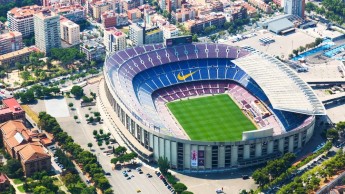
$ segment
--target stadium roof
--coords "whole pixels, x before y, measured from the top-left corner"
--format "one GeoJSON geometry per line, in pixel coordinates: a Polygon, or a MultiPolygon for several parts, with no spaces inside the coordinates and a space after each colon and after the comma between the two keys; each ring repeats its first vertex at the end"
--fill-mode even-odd
{"type": "Polygon", "coordinates": [[[245,57],[234,60],[233,62],[247,72],[249,76],[255,80],[265,93],[269,99],[274,109],[310,115],[326,115],[324,105],[319,100],[310,87],[301,79],[288,67],[282,62],[275,58],[260,52],[254,52],[253,54],[245,57]]]}

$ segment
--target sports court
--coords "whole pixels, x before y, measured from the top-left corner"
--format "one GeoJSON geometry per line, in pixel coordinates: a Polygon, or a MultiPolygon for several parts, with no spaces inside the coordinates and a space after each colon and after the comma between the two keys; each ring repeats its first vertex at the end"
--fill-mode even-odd
{"type": "Polygon", "coordinates": [[[208,141],[236,141],[242,139],[242,132],[256,129],[255,125],[245,116],[233,100],[226,94],[221,94],[212,96],[202,97],[186,100],[170,102],[167,105],[169,109],[186,132],[191,140],[208,141]]]}

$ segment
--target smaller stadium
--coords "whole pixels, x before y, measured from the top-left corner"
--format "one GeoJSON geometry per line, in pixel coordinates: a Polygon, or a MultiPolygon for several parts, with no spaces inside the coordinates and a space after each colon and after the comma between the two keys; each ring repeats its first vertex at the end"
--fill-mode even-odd
{"type": "Polygon", "coordinates": [[[123,140],[143,159],[149,161],[157,161],[159,157],[167,157],[173,169],[189,172],[200,171],[221,171],[260,164],[289,152],[298,152],[307,143],[313,134],[316,116],[326,114],[322,104],[307,84],[297,76],[295,72],[279,60],[256,50],[220,44],[198,43],[191,43],[190,36],[167,40],[166,44],[145,45],[131,48],[111,54],[107,57],[104,68],[105,79],[101,84],[101,93],[106,93],[106,99],[102,99],[112,107],[109,111],[113,113],[112,119],[117,126],[123,140]]]}

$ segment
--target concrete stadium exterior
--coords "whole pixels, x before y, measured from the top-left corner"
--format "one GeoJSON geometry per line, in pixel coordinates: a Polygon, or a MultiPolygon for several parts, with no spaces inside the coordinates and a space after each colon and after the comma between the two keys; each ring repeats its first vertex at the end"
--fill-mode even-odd
{"type": "MultiPolygon", "coordinates": [[[[227,142],[211,142],[195,141],[176,137],[162,133],[146,123],[140,118],[135,110],[131,108],[125,103],[124,98],[131,98],[121,94],[119,86],[114,86],[114,79],[119,79],[112,72],[119,72],[119,67],[137,56],[141,56],[146,53],[151,53],[166,49],[162,46],[157,46],[144,52],[132,55],[127,53],[128,58],[121,62],[117,61],[116,71],[111,71],[114,61],[109,59],[115,55],[121,56],[119,53],[114,53],[106,59],[104,70],[104,81],[102,81],[101,89],[106,95],[106,99],[101,99],[108,102],[112,108],[107,111],[111,113],[112,119],[117,125],[121,137],[127,145],[143,159],[150,162],[157,161],[159,157],[167,157],[173,169],[189,172],[200,171],[220,171],[251,166],[263,163],[271,159],[276,158],[287,152],[295,152],[299,150],[309,141],[313,134],[316,116],[325,114],[324,106],[320,106],[319,101],[307,87],[304,92],[308,95],[313,96],[309,99],[315,100],[311,104],[317,107],[307,114],[309,115],[302,124],[292,130],[283,132],[280,134],[262,135],[258,129],[254,135],[241,141],[227,142]]],[[[248,70],[247,73],[250,72],[249,67],[244,65],[240,68],[248,70]]],[[[220,45],[216,45],[215,51],[222,49],[220,45]]],[[[303,88],[307,84],[298,81],[303,88]]],[[[275,104],[271,103],[275,106],[280,106],[279,102],[275,104]]],[[[293,110],[299,113],[304,110],[293,110]]],[[[270,100],[274,101],[274,97],[269,97],[270,100]]],[[[249,51],[247,56],[253,55],[249,51]]],[[[199,46],[193,44],[193,48],[199,46]]],[[[258,81],[259,85],[264,81],[258,81]]],[[[269,89],[264,92],[269,93],[269,89]]],[[[129,53],[128,48],[125,52],[129,53]]],[[[243,61],[236,64],[240,65],[243,61]]],[[[257,80],[261,79],[257,76],[257,80]]],[[[228,45],[223,48],[228,48],[228,45]]],[[[280,109],[286,109],[285,107],[280,109]]]]}

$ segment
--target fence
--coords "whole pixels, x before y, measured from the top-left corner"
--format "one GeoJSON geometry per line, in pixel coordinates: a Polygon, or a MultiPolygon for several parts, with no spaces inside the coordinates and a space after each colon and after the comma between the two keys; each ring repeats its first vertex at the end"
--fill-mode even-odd
{"type": "Polygon", "coordinates": [[[345,177],[345,172],[342,173],[335,179],[330,182],[325,186],[321,188],[321,189],[316,192],[316,194],[328,194],[332,188],[333,188],[338,185],[338,184],[342,182],[342,181],[345,177]]]}

